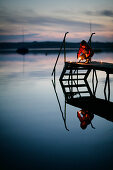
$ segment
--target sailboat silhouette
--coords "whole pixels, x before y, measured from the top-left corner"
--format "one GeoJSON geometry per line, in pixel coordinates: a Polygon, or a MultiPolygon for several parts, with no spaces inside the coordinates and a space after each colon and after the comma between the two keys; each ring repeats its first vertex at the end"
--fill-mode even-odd
{"type": "Polygon", "coordinates": [[[28,48],[25,48],[24,39],[24,30],[23,32],[23,46],[17,49],[16,51],[17,53],[25,55],[26,54],[29,52],[28,48]]]}

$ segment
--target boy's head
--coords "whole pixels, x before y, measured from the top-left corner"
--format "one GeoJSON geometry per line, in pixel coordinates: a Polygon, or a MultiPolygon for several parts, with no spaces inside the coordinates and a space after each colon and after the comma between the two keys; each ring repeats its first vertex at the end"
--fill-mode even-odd
{"type": "Polygon", "coordinates": [[[84,40],[83,39],[80,45],[83,49],[84,48],[86,47],[86,41],[84,40]]]}

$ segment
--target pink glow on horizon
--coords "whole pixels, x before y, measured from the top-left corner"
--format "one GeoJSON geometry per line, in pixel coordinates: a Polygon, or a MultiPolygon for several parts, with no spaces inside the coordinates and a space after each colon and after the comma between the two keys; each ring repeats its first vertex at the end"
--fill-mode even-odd
{"type": "MultiPolygon", "coordinates": [[[[67,31],[63,32],[53,32],[55,31],[47,32],[48,31],[42,32],[38,32],[38,33],[34,31],[33,32],[33,33],[28,32],[26,31],[24,35],[24,40],[25,42],[40,41],[62,41],[65,33],[67,31]]],[[[90,36],[90,32],[70,32],[67,34],[66,41],[79,42],[83,39],[88,40],[90,36]]],[[[95,41],[105,41],[109,42],[109,41],[113,42],[113,32],[109,31],[101,31],[103,32],[97,31],[95,35],[94,35],[92,40],[95,41]]],[[[0,34],[0,36],[4,36],[6,37],[3,42],[21,42],[22,40],[22,34],[16,33],[18,34],[13,34],[11,38],[11,36],[12,35],[6,34],[0,34]],[[10,38],[8,38],[9,36],[10,38]]],[[[1,40],[0,40],[1,42],[3,41],[1,40]]]]}

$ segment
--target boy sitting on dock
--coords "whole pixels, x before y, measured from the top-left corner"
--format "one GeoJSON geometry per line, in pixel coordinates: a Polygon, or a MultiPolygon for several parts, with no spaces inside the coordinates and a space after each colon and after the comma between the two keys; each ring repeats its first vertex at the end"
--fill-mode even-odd
{"type": "Polygon", "coordinates": [[[80,61],[78,62],[85,61],[83,62],[87,63],[91,62],[91,58],[94,54],[94,51],[92,49],[85,40],[82,40],[81,44],[80,42],[80,47],[78,52],[77,55],[77,59],[80,61]]]}

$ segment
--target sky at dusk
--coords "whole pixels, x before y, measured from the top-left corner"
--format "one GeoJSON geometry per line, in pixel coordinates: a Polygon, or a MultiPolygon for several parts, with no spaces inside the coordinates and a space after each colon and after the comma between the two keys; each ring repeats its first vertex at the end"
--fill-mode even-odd
{"type": "Polygon", "coordinates": [[[93,38],[93,41],[113,42],[113,0],[0,0],[0,42],[21,42],[23,33],[24,31],[25,41],[60,41],[63,39],[64,33],[68,31],[69,33],[67,37],[67,41],[78,42],[83,39],[88,40],[90,33],[90,22],[91,24],[91,31],[96,33],[93,38]]]}

